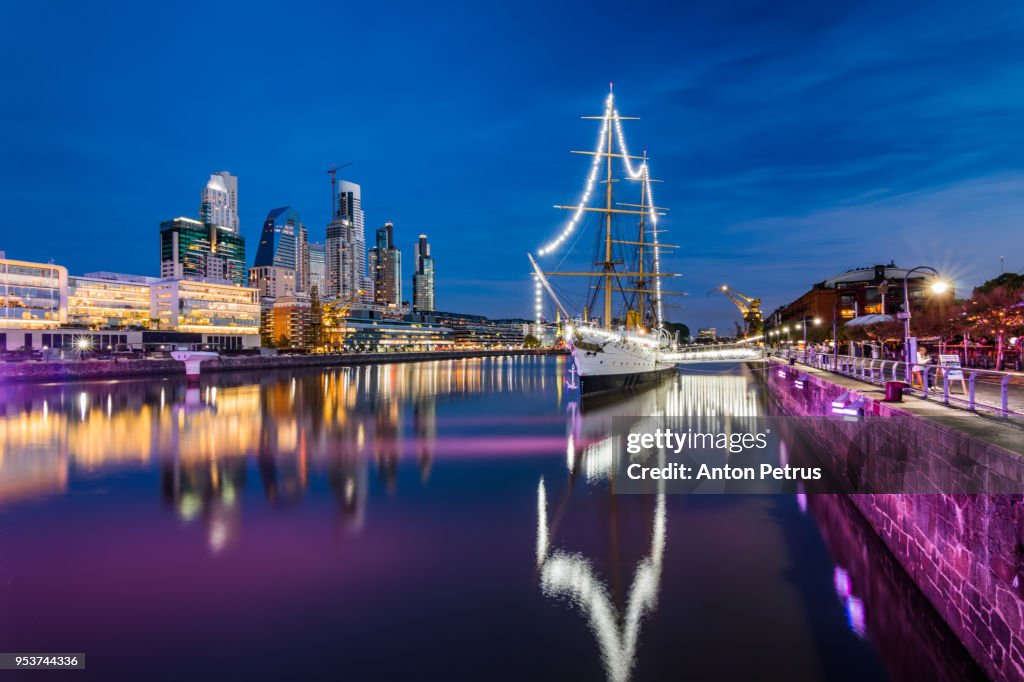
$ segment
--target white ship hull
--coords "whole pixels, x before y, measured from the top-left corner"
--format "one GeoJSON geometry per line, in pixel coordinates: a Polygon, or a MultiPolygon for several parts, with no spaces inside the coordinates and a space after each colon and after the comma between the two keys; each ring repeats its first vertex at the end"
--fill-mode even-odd
{"type": "Polygon", "coordinates": [[[574,344],[572,350],[575,366],[579,379],[581,395],[593,395],[607,392],[628,390],[659,381],[676,373],[675,364],[663,358],[662,350],[648,337],[625,334],[615,334],[594,330],[578,329],[577,333],[578,339],[574,344]]]}

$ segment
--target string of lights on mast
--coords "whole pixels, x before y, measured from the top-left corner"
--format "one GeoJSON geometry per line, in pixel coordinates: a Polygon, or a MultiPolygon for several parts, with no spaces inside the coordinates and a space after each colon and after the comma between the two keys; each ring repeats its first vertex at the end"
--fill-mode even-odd
{"type": "MultiPolygon", "coordinates": [[[[646,159],[635,167],[631,161],[621,124],[619,112],[614,106],[614,94],[611,89],[605,101],[605,109],[592,163],[581,199],[559,235],[537,251],[540,256],[550,255],[573,234],[591,198],[598,175],[602,158],[600,151],[606,147],[610,126],[614,121],[615,135],[619,153],[622,157],[624,169],[630,179],[642,181],[650,205],[648,210],[651,227],[654,273],[660,273],[660,254],[657,224],[657,211],[651,188],[649,169],[646,159]]],[[[541,323],[543,315],[543,288],[538,277],[534,274],[535,304],[535,321],[541,323]]],[[[655,276],[655,283],[657,326],[662,326],[663,315],[661,282],[659,277],[655,276]]]]}

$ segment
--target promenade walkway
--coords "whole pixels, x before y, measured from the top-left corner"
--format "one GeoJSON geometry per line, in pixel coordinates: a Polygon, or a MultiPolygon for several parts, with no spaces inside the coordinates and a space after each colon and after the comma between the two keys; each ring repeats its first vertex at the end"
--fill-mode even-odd
{"type": "MultiPolygon", "coordinates": [[[[918,396],[905,394],[902,403],[886,403],[887,407],[895,413],[924,419],[946,429],[952,429],[1015,453],[1024,457],[1024,420],[1011,417],[1005,418],[982,412],[972,412],[952,404],[946,405],[931,394],[927,400],[918,396]]],[[[797,365],[807,374],[816,376],[875,401],[882,401],[885,397],[884,386],[846,375],[837,373],[798,361],[797,365]]],[[[1012,397],[1011,404],[1016,406],[1016,411],[1024,412],[1024,403],[1019,391],[1009,393],[1012,397]]],[[[771,364],[788,364],[788,358],[770,357],[771,364]]],[[[998,396],[998,386],[994,386],[989,397],[998,396]]]]}

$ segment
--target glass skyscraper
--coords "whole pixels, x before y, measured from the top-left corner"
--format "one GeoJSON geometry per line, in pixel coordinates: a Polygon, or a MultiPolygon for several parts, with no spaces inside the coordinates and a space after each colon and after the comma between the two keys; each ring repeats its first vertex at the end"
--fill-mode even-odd
{"type": "Polygon", "coordinates": [[[413,309],[417,312],[427,312],[435,310],[434,291],[434,262],[431,256],[429,243],[426,235],[420,234],[416,249],[416,268],[413,278],[413,309]]]}
{"type": "Polygon", "coordinates": [[[295,292],[300,293],[308,292],[310,263],[307,232],[297,212],[288,206],[274,209],[269,212],[265,221],[254,264],[256,268],[273,266],[292,270],[295,274],[295,292]]]}
{"type": "Polygon", "coordinates": [[[375,303],[385,306],[399,307],[402,303],[401,251],[394,246],[394,225],[389,222],[376,230],[376,245],[370,250],[369,257],[370,272],[374,280],[375,303]]]}
{"type": "Polygon", "coordinates": [[[161,223],[160,233],[161,253],[161,278],[203,279],[228,282],[243,286],[247,285],[248,275],[245,260],[245,243],[243,237],[226,227],[182,217],[161,223]]]}

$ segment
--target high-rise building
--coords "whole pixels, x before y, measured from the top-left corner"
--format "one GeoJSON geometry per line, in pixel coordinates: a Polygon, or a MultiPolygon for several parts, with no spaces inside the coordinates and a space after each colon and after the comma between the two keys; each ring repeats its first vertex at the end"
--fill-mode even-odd
{"type": "Polygon", "coordinates": [[[426,235],[420,234],[416,249],[416,268],[413,277],[413,309],[417,312],[435,311],[434,294],[434,262],[430,253],[430,248],[426,235]]]}
{"type": "Polygon", "coordinates": [[[325,247],[323,243],[313,242],[309,244],[309,287],[311,292],[314,285],[322,298],[326,293],[326,270],[325,247]]]}
{"type": "Polygon", "coordinates": [[[326,267],[326,297],[347,298],[362,290],[360,299],[365,302],[373,302],[372,281],[366,271],[366,248],[364,216],[361,206],[361,189],[359,185],[342,180],[338,185],[338,192],[334,215],[327,227],[325,251],[326,267]]]}
{"type": "Polygon", "coordinates": [[[394,225],[388,221],[384,226],[376,230],[376,243],[369,253],[369,259],[370,271],[374,281],[374,287],[375,303],[382,306],[397,307],[402,305],[401,251],[394,246],[394,225]]]}
{"type": "Polygon", "coordinates": [[[274,209],[269,212],[265,221],[254,264],[255,268],[269,267],[286,268],[294,272],[294,293],[305,293],[308,289],[310,263],[309,259],[307,231],[300,218],[299,214],[288,206],[274,209]]]}
{"type": "Polygon", "coordinates": [[[238,215],[238,179],[227,171],[221,171],[211,175],[201,194],[200,218],[203,222],[227,228],[237,234],[240,230],[238,215]]]}
{"type": "Polygon", "coordinates": [[[260,300],[270,302],[279,297],[294,296],[296,292],[296,272],[289,268],[274,266],[255,266],[249,269],[249,286],[258,290],[260,295],[260,300]]]}
{"type": "Polygon", "coordinates": [[[245,286],[248,277],[245,261],[245,243],[243,237],[228,227],[181,217],[161,223],[160,231],[161,255],[161,277],[227,282],[245,286]]]}

